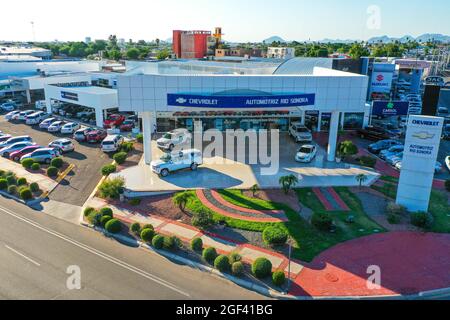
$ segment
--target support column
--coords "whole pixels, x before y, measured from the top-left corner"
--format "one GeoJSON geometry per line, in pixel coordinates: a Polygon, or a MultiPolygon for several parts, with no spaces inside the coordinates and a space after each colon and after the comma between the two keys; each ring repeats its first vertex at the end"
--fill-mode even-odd
{"type": "Polygon", "coordinates": [[[302,110],[302,115],[301,124],[304,126],[306,122],[306,111],[304,110],[302,110]]]}
{"type": "Polygon", "coordinates": [[[27,103],[30,104],[31,104],[31,93],[29,89],[26,90],[26,95],[27,103]]]}
{"type": "Polygon", "coordinates": [[[321,132],[322,115],[322,112],[319,112],[318,119],[317,132],[321,132]]]}
{"type": "Polygon", "coordinates": [[[95,109],[96,117],[96,126],[102,128],[103,128],[103,123],[104,119],[103,114],[103,110],[99,108],[97,108],[95,109]]]}
{"type": "Polygon", "coordinates": [[[51,115],[52,113],[52,107],[51,100],[50,98],[46,98],[46,110],[47,114],[51,115]]]}
{"type": "Polygon", "coordinates": [[[142,112],[141,117],[142,115],[143,135],[144,159],[146,164],[146,165],[150,165],[152,160],[152,121],[156,123],[156,120],[152,120],[153,116],[151,112],[142,112]]]}
{"type": "Polygon", "coordinates": [[[337,140],[339,127],[339,120],[340,112],[338,111],[333,111],[331,114],[330,127],[329,134],[328,155],[327,159],[331,162],[335,162],[336,158],[337,140]]]}

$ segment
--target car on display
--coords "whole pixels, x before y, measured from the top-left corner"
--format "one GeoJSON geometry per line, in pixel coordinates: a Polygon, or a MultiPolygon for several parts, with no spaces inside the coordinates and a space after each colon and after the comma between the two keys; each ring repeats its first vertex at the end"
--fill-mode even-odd
{"type": "Polygon", "coordinates": [[[32,145],[27,146],[22,149],[11,153],[9,157],[12,160],[16,162],[19,162],[21,158],[22,157],[35,151],[42,148],[42,146],[36,144],[32,144],[32,145]]]}
{"type": "Polygon", "coordinates": [[[191,141],[192,137],[190,133],[187,129],[177,129],[172,131],[171,131],[164,134],[163,137],[157,140],[157,146],[161,149],[169,152],[173,151],[176,146],[179,146],[191,141]]]}
{"type": "Polygon", "coordinates": [[[120,126],[120,130],[124,132],[128,132],[133,130],[135,128],[136,124],[136,122],[132,120],[125,120],[120,126]]]}
{"type": "Polygon", "coordinates": [[[22,121],[26,121],[27,116],[31,115],[31,114],[35,113],[35,110],[24,110],[26,111],[22,111],[18,114],[17,114],[12,118],[15,120],[22,121]]]}
{"type": "Polygon", "coordinates": [[[4,147],[0,149],[0,156],[7,158],[9,158],[11,153],[22,149],[25,147],[32,145],[32,142],[18,142],[8,146],[4,147]]]}
{"type": "Polygon", "coordinates": [[[103,122],[104,128],[105,129],[110,129],[114,127],[120,127],[125,120],[126,120],[125,116],[116,114],[112,115],[111,115],[103,122]]]}
{"type": "Polygon", "coordinates": [[[7,121],[13,120],[13,119],[15,115],[20,113],[20,111],[18,110],[14,110],[16,111],[12,111],[6,114],[5,116],[5,120],[9,120],[7,121]]]}
{"type": "Polygon", "coordinates": [[[59,151],[60,154],[71,152],[75,151],[75,147],[71,140],[67,139],[58,139],[49,143],[48,147],[53,148],[59,151]]]}
{"type": "Polygon", "coordinates": [[[95,112],[91,110],[85,109],[83,111],[76,113],[76,117],[80,119],[83,118],[85,118],[90,117],[90,116],[95,114],[95,112]]]}
{"type": "Polygon", "coordinates": [[[106,131],[104,130],[99,129],[95,129],[95,130],[88,132],[86,136],[86,142],[91,143],[99,143],[103,141],[108,135],[106,131]]]}
{"type": "Polygon", "coordinates": [[[400,152],[400,153],[387,157],[386,158],[386,162],[393,166],[395,166],[398,162],[402,161],[404,152],[400,152]]]}
{"type": "Polygon", "coordinates": [[[12,139],[12,136],[8,134],[0,134],[0,144],[10,139],[11,137],[12,139]]]}
{"type": "Polygon", "coordinates": [[[384,160],[389,157],[391,157],[395,155],[404,151],[404,145],[395,145],[389,148],[390,149],[383,150],[379,153],[379,157],[384,160]]]}
{"type": "Polygon", "coordinates": [[[294,138],[294,139],[297,143],[304,142],[312,142],[312,136],[311,132],[307,127],[300,123],[292,123],[289,129],[289,135],[294,138]]]}
{"type": "Polygon", "coordinates": [[[16,109],[16,104],[9,102],[5,102],[7,103],[4,103],[0,105],[0,109],[4,112],[10,112],[16,109]]]}
{"type": "Polygon", "coordinates": [[[317,147],[313,145],[305,145],[300,148],[296,154],[295,159],[298,162],[305,163],[309,163],[313,161],[317,154],[317,147]]]}
{"type": "Polygon", "coordinates": [[[72,123],[68,123],[63,126],[62,125],[61,132],[63,134],[72,134],[76,131],[81,127],[79,123],[71,122],[72,123]]]}
{"type": "Polygon", "coordinates": [[[42,129],[43,129],[47,130],[49,126],[53,123],[59,119],[52,117],[50,118],[48,118],[44,120],[39,124],[39,128],[42,129]]]}
{"type": "Polygon", "coordinates": [[[167,177],[171,173],[180,170],[186,169],[190,169],[195,172],[201,164],[202,166],[203,162],[202,154],[199,150],[193,149],[188,150],[184,150],[173,154],[168,153],[163,155],[159,160],[151,162],[151,170],[155,173],[163,177],[167,177]]]}
{"type": "Polygon", "coordinates": [[[88,134],[96,130],[97,129],[95,129],[91,127],[86,127],[79,129],[74,133],[73,137],[76,141],[81,142],[85,142],[88,134]]]}
{"type": "Polygon", "coordinates": [[[359,129],[356,130],[356,134],[360,137],[364,139],[367,139],[376,141],[390,139],[391,135],[383,128],[375,126],[368,126],[367,128],[359,129]]]}
{"type": "MultiPolygon", "coordinates": [[[[434,167],[435,173],[440,173],[442,171],[442,167],[443,168],[441,163],[437,161],[435,164],[435,169],[434,167]]],[[[400,161],[396,163],[395,166],[396,169],[401,171],[402,169],[402,161],[400,161]]]]}
{"type": "Polygon", "coordinates": [[[106,153],[115,152],[119,150],[122,145],[124,141],[124,137],[120,135],[109,135],[102,141],[101,146],[102,151],[106,153]]]}
{"type": "Polygon", "coordinates": [[[42,111],[38,111],[27,116],[25,122],[26,124],[31,125],[39,124],[40,122],[48,117],[48,114],[42,111]]]}
{"type": "Polygon", "coordinates": [[[374,154],[378,154],[382,151],[390,148],[397,145],[401,145],[401,142],[397,140],[389,139],[387,140],[382,140],[375,143],[371,144],[368,146],[368,150],[369,152],[374,154]]]}
{"type": "Polygon", "coordinates": [[[59,156],[59,152],[56,150],[52,148],[42,148],[36,150],[29,154],[25,155],[21,157],[20,161],[22,161],[26,159],[33,159],[34,162],[50,164],[52,159],[53,159],[59,156]]]}
{"type": "Polygon", "coordinates": [[[60,132],[62,127],[68,122],[58,120],[58,121],[53,122],[47,129],[48,132],[60,132]]]}
{"type": "Polygon", "coordinates": [[[0,143],[0,148],[8,147],[16,143],[23,142],[32,142],[32,138],[29,136],[20,136],[16,137],[12,137],[0,143]]]}

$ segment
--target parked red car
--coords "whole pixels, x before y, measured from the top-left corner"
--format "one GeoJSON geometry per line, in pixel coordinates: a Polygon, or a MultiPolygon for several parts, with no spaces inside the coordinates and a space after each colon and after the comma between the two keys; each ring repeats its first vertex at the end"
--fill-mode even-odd
{"type": "Polygon", "coordinates": [[[125,120],[121,126],[120,125],[120,130],[123,132],[127,132],[132,131],[133,127],[134,129],[136,124],[134,120],[125,120]]]}
{"type": "Polygon", "coordinates": [[[32,146],[28,146],[18,151],[12,152],[9,157],[12,160],[16,162],[19,162],[22,157],[23,156],[31,153],[43,147],[39,145],[30,145],[32,146]]]}
{"type": "Polygon", "coordinates": [[[110,129],[114,127],[120,127],[126,119],[126,117],[122,115],[115,114],[110,116],[105,120],[103,124],[105,129],[110,129]]]}
{"type": "Polygon", "coordinates": [[[86,142],[91,143],[99,143],[103,141],[107,136],[107,132],[104,130],[96,130],[89,132],[86,136],[86,142]]]}

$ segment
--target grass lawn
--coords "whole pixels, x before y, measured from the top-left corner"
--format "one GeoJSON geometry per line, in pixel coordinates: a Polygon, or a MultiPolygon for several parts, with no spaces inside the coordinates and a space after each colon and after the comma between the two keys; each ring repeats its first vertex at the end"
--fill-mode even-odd
{"type": "MultiPolygon", "coordinates": [[[[352,210],[351,213],[347,212],[335,212],[331,213],[338,227],[337,231],[334,233],[321,232],[307,222],[288,206],[284,204],[251,198],[244,196],[240,190],[221,190],[219,192],[224,199],[229,202],[242,207],[260,210],[284,210],[290,222],[278,223],[266,223],[250,222],[224,217],[214,212],[203,205],[196,196],[195,191],[190,191],[191,196],[187,206],[188,209],[195,212],[201,208],[205,208],[211,212],[216,222],[225,221],[229,227],[245,230],[261,232],[268,226],[276,225],[286,230],[296,242],[293,252],[293,256],[298,259],[308,262],[312,261],[319,253],[341,242],[374,233],[375,228],[383,232],[384,230],[366,216],[359,201],[347,188],[336,188],[337,191],[352,210]],[[349,214],[355,216],[355,223],[351,224],[347,224],[345,220],[349,214]]],[[[300,189],[296,191],[302,203],[316,212],[326,211],[313,193],[311,189],[300,189]]]]}

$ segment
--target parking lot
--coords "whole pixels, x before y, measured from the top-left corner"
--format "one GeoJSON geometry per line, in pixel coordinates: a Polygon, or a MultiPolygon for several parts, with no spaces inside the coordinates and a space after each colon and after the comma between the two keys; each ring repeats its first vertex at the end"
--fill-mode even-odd
{"type": "MultiPolygon", "coordinates": [[[[112,162],[111,156],[102,152],[98,144],[91,145],[83,143],[81,144],[72,139],[75,146],[75,151],[63,155],[64,159],[69,163],[75,165],[73,172],[67,176],[65,180],[50,194],[50,199],[74,205],[82,205],[87,199],[97,184],[101,177],[100,169],[103,166],[112,162]]],[[[71,135],[53,134],[41,130],[36,126],[27,125],[22,122],[10,122],[4,119],[4,115],[0,115],[0,129],[5,133],[17,136],[28,135],[32,137],[34,142],[45,147],[52,141],[61,138],[71,138],[71,135]]]]}

